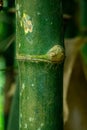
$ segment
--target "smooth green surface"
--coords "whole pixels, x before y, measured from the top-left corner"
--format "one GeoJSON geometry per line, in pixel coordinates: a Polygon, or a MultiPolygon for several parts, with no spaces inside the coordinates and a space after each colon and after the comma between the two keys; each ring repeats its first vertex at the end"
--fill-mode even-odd
{"type": "Polygon", "coordinates": [[[49,49],[53,47],[53,45],[58,44],[63,44],[62,33],[63,30],[61,29],[62,23],[62,17],[60,7],[61,7],[60,0],[44,0],[44,2],[43,2],[39,0],[25,0],[27,1],[21,0],[23,1],[19,0],[19,1],[17,0],[16,4],[17,12],[17,38],[17,53],[21,54],[45,54],[49,49]],[[27,32],[29,33],[26,33],[26,30],[29,29],[30,25],[32,29],[27,32]],[[27,15],[24,17],[22,16],[27,15]],[[30,22],[30,24],[27,23],[30,22]],[[33,30],[32,31],[32,32],[29,31],[33,30]],[[21,25],[22,22],[22,27],[21,25]]]}
{"type": "Polygon", "coordinates": [[[33,63],[23,62],[19,62],[20,70],[20,112],[19,116],[20,122],[20,130],[24,130],[25,128],[31,130],[40,130],[38,129],[45,130],[57,130],[61,128],[61,130],[63,129],[62,122],[62,83],[62,73],[60,73],[61,66],[60,68],[58,65],[44,64],[36,63],[38,64],[33,63]]]}

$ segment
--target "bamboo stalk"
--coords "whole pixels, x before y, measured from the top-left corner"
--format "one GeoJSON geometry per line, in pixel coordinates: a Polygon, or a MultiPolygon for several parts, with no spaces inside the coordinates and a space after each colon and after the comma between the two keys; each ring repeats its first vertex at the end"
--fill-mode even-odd
{"type": "Polygon", "coordinates": [[[63,46],[63,39],[62,24],[61,1],[59,0],[47,0],[43,1],[35,0],[16,0],[17,16],[17,37],[16,35],[17,43],[17,56],[19,68],[19,78],[20,84],[19,88],[20,94],[19,98],[20,102],[19,107],[19,129],[22,130],[26,129],[27,130],[54,130],[63,129],[63,123],[62,96],[63,73],[63,68],[64,52],[62,48],[63,46]],[[54,49],[55,47],[56,45],[56,49],[54,49]],[[59,62],[62,61],[61,63],[59,62]]]}

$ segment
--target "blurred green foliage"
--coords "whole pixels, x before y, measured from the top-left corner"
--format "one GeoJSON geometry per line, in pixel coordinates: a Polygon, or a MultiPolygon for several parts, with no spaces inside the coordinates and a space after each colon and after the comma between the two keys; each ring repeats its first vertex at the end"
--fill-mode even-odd
{"type": "Polygon", "coordinates": [[[4,130],[4,94],[3,90],[4,90],[5,79],[5,75],[4,71],[5,67],[5,62],[3,58],[1,56],[0,59],[0,130],[4,130]]]}

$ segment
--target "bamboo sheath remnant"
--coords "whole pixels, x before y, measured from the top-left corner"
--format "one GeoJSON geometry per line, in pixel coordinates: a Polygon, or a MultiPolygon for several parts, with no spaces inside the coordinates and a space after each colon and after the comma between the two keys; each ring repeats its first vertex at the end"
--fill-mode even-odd
{"type": "Polygon", "coordinates": [[[42,62],[55,63],[61,63],[64,59],[65,55],[63,47],[59,45],[54,45],[46,54],[40,55],[29,55],[17,54],[17,56],[16,56],[18,60],[23,60],[27,61],[27,60],[31,62],[42,62]]]}

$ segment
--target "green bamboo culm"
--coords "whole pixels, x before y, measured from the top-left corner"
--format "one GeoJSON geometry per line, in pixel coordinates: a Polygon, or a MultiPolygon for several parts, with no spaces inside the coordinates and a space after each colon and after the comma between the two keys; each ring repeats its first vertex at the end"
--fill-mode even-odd
{"type": "Polygon", "coordinates": [[[62,13],[61,4],[62,6],[61,0],[46,0],[42,1],[38,0],[16,0],[16,11],[17,9],[16,18],[17,19],[16,26],[16,50],[19,68],[19,83],[20,81],[19,89],[20,93],[19,100],[19,129],[22,130],[26,129],[27,130],[63,130],[63,119],[62,100],[63,96],[62,92],[63,82],[63,62],[62,62],[64,58],[63,43],[62,19],[62,13]],[[59,51],[55,52],[54,50],[55,46],[57,46],[59,51]]]}

